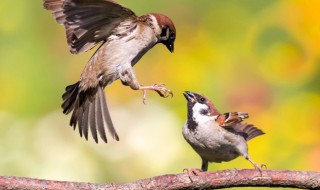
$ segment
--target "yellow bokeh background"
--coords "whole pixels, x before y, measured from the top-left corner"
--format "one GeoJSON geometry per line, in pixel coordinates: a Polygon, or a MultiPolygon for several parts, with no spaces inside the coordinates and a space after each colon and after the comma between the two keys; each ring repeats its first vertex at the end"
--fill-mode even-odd
{"type": "MultiPolygon", "coordinates": [[[[156,93],[148,92],[147,106],[142,103],[142,94],[122,85],[118,80],[106,89],[107,96],[112,118],[120,136],[120,143],[110,139],[108,144],[95,144],[91,139],[87,142],[68,126],[70,116],[63,115],[60,106],[62,102],[61,96],[66,86],[78,81],[81,72],[93,51],[75,56],[69,53],[63,27],[57,24],[50,13],[42,8],[42,0],[21,1],[1,0],[0,6],[0,175],[9,175],[50,179],[98,182],[125,182],[170,173],[180,173],[185,168],[200,167],[201,162],[198,156],[184,140],[181,133],[186,117],[186,101],[182,95],[183,91],[188,90],[204,94],[212,100],[221,112],[241,111],[250,113],[248,121],[267,133],[249,143],[249,154],[258,163],[265,163],[269,169],[284,169],[320,171],[320,11],[320,0],[310,0],[279,1],[271,0],[208,0],[194,1],[190,0],[134,1],[124,0],[118,1],[134,10],[137,15],[153,12],[159,12],[167,15],[174,21],[177,31],[177,36],[174,53],[170,54],[163,45],[157,45],[143,57],[135,67],[136,74],[141,84],[146,85],[157,83],[163,83],[174,92],[174,98],[162,99],[156,93]]],[[[242,157],[227,163],[209,165],[209,170],[216,170],[232,168],[252,168],[251,164],[242,157]]]]}

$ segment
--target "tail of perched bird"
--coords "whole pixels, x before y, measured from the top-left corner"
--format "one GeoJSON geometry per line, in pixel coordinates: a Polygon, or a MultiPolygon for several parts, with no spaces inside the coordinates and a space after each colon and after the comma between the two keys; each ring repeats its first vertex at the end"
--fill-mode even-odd
{"type": "Polygon", "coordinates": [[[80,90],[79,86],[80,82],[74,84],[66,87],[66,91],[62,97],[64,101],[62,105],[63,111],[64,114],[68,114],[72,111],[72,115],[70,121],[70,125],[75,129],[77,124],[79,130],[80,136],[84,135],[85,138],[88,139],[88,130],[90,127],[91,134],[97,144],[98,140],[97,133],[98,133],[103,141],[107,143],[107,140],[104,126],[106,122],[109,131],[113,138],[118,141],[119,139],[118,135],[114,128],[109,112],[107,105],[104,91],[102,86],[98,85],[98,86],[94,88],[90,88],[84,91],[80,90]]]}
{"type": "Polygon", "coordinates": [[[248,141],[258,136],[265,134],[263,131],[257,128],[254,125],[250,124],[242,123],[238,123],[233,126],[232,125],[232,129],[238,133],[240,135],[247,141],[248,141]]]}

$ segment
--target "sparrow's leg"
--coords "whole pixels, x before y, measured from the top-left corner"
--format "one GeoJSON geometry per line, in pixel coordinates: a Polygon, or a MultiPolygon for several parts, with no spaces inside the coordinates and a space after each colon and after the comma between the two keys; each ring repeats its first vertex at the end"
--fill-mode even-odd
{"type": "Polygon", "coordinates": [[[165,97],[165,98],[171,95],[172,97],[173,95],[172,91],[165,88],[163,84],[155,84],[151,86],[144,86],[140,85],[131,67],[126,69],[124,69],[120,74],[120,78],[123,84],[126,85],[130,86],[133,90],[142,90],[143,92],[143,102],[145,103],[146,98],[146,94],[147,90],[152,90],[158,93],[161,97],[165,97]]]}
{"type": "Polygon", "coordinates": [[[262,176],[262,167],[266,167],[266,165],[265,164],[261,164],[261,166],[259,166],[251,159],[249,155],[245,155],[245,158],[253,164],[256,170],[257,169],[258,170],[261,176],[262,176]]]}
{"type": "Polygon", "coordinates": [[[208,169],[208,161],[203,158],[202,159],[202,163],[201,170],[203,171],[207,171],[208,169]]]}

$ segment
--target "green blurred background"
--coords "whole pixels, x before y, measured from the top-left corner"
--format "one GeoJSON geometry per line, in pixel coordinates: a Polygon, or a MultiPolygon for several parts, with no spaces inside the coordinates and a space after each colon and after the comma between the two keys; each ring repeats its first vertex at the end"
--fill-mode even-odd
{"type": "MultiPolygon", "coordinates": [[[[92,139],[87,142],[68,126],[70,115],[64,116],[60,107],[62,102],[61,97],[65,87],[79,80],[80,73],[94,51],[75,56],[70,53],[65,39],[64,28],[56,23],[50,12],[43,9],[41,0],[22,1],[0,0],[0,175],[9,175],[50,179],[98,182],[125,182],[170,173],[180,173],[185,168],[201,167],[201,160],[182,137],[181,130],[186,119],[186,101],[182,95],[184,89],[204,94],[212,100],[221,112],[234,111],[248,112],[251,117],[247,120],[267,133],[249,142],[249,152],[253,160],[258,163],[265,163],[269,169],[287,169],[320,171],[320,24],[319,0],[310,0],[279,1],[272,0],[230,0],[226,1],[210,0],[193,1],[189,0],[136,1],[124,0],[118,1],[132,9],[139,15],[151,12],[160,12],[169,16],[174,22],[177,29],[177,37],[174,54],[170,54],[163,45],[158,45],[146,54],[135,67],[136,74],[141,84],[148,85],[156,83],[163,83],[175,93],[173,98],[162,99],[155,93],[149,91],[147,105],[142,104],[142,93],[123,86],[117,81],[106,89],[111,115],[120,136],[120,143],[110,139],[108,144],[95,144],[92,139]]],[[[219,164],[211,164],[208,170],[217,170],[233,168],[253,168],[249,162],[241,157],[231,162],[219,164]]]]}

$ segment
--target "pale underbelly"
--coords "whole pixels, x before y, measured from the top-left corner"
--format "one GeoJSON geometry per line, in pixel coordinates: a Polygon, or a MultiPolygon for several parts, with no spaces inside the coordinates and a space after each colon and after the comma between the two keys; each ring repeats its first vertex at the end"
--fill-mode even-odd
{"type": "Polygon", "coordinates": [[[200,147],[193,146],[194,149],[201,157],[210,162],[217,162],[217,163],[225,161],[229,161],[234,159],[238,157],[240,154],[237,149],[229,144],[223,144],[223,145],[207,147],[208,146],[200,147]]]}

